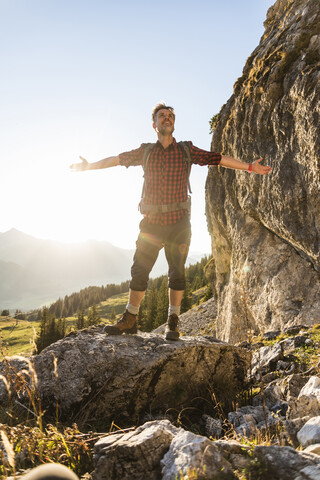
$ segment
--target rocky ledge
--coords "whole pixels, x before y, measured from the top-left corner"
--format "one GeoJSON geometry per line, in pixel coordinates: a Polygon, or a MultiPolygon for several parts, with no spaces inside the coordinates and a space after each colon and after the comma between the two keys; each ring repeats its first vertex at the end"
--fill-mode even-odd
{"type": "Polygon", "coordinates": [[[20,403],[27,399],[27,390],[32,388],[40,395],[42,407],[48,410],[59,407],[61,418],[97,418],[121,421],[129,424],[136,422],[140,415],[171,409],[179,410],[194,404],[196,398],[205,402],[214,390],[217,398],[232,401],[243,386],[249,362],[249,354],[245,350],[219,341],[212,337],[182,337],[178,342],[168,342],[160,335],[143,333],[136,335],[111,336],[104,335],[101,326],[71,334],[48,347],[39,354],[29,358],[13,357],[5,359],[0,366],[0,402],[7,401],[11,391],[11,397],[18,394],[20,403]]]}

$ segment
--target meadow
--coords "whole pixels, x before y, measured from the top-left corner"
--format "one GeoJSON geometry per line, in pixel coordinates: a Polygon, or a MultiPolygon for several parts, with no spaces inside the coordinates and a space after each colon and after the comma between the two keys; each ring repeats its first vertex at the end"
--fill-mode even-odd
{"type": "MultiPolygon", "coordinates": [[[[0,316],[0,358],[6,355],[9,356],[21,354],[24,355],[32,355],[35,348],[35,340],[40,328],[40,321],[34,320],[26,320],[16,319],[10,316],[0,316]]],[[[108,323],[114,314],[113,319],[117,319],[124,310],[128,299],[128,293],[122,293],[111,297],[107,300],[102,302],[97,305],[97,311],[102,323],[108,323]]],[[[66,317],[67,333],[76,329],[77,316],[66,317]]]]}

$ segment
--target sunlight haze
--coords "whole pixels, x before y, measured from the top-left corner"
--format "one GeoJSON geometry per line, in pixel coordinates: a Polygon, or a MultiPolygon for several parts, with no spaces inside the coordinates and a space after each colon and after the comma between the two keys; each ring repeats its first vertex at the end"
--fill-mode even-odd
{"type": "MultiPolygon", "coordinates": [[[[1,137],[1,201],[0,232],[15,228],[34,236],[64,241],[104,240],[123,248],[134,248],[141,216],[138,211],[143,179],[142,167],[117,167],[113,169],[74,173],[69,170],[69,165],[79,161],[79,154],[91,162],[138,147],[141,143],[157,141],[151,123],[151,111],[158,102],[164,101],[176,109],[175,139],[190,140],[199,147],[210,151],[209,120],[232,95],[233,85],[242,72],[246,59],[257,46],[264,30],[263,24],[268,9],[274,2],[268,0],[220,1],[212,0],[151,2],[142,0],[133,1],[71,0],[0,0],[1,62],[2,66],[0,123],[1,137]]],[[[191,251],[210,252],[210,237],[206,227],[204,193],[207,167],[193,166],[191,177],[193,195],[191,251]]]]}

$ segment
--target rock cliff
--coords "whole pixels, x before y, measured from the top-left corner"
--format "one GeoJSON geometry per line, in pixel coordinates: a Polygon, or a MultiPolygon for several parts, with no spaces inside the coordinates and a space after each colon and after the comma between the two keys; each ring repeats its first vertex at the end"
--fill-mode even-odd
{"type": "Polygon", "coordinates": [[[217,337],[231,342],[243,340],[250,329],[257,333],[301,323],[312,324],[320,322],[320,261],[319,246],[320,224],[320,121],[320,0],[277,0],[267,13],[265,32],[258,46],[247,60],[243,73],[234,86],[234,93],[219,113],[213,134],[212,149],[247,162],[263,157],[264,163],[272,166],[272,173],[265,177],[221,168],[210,167],[206,187],[206,205],[208,225],[212,240],[212,248],[215,265],[213,280],[218,303],[217,337]]]}

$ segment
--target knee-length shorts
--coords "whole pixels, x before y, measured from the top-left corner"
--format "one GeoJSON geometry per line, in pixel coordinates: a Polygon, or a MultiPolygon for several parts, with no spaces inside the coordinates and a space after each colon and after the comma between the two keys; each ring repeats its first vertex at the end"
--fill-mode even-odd
{"type": "Polygon", "coordinates": [[[163,226],[155,224],[149,224],[144,218],[140,223],[140,232],[136,244],[136,249],[131,270],[131,276],[130,289],[137,291],[146,291],[150,273],[158,257],[160,250],[164,247],[166,257],[168,264],[168,284],[170,289],[177,290],[184,290],[185,286],[185,263],[187,258],[191,237],[191,228],[189,216],[187,214],[182,220],[174,224],[163,226]]]}

